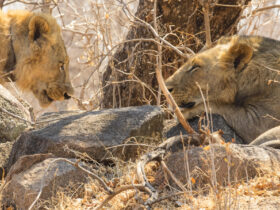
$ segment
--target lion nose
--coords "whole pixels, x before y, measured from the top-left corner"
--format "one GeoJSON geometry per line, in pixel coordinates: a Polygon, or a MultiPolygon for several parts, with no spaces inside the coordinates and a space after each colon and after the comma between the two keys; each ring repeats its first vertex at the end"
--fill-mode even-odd
{"type": "Polygon", "coordinates": [[[168,91],[171,92],[173,91],[173,88],[168,88],[168,91]]]}
{"type": "Polygon", "coordinates": [[[66,93],[64,93],[64,99],[67,100],[71,98],[71,96],[70,96],[66,93]]]}

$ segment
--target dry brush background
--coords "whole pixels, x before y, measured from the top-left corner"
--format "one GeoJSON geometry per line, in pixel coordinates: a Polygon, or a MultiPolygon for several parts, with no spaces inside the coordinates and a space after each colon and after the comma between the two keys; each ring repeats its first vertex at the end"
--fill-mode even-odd
{"type": "MultiPolygon", "coordinates": [[[[2,0],[3,11],[11,9],[25,9],[36,11],[50,12],[57,19],[63,30],[63,35],[71,62],[70,66],[71,80],[75,89],[75,100],[55,103],[47,109],[41,109],[36,100],[29,94],[23,94],[25,99],[34,107],[34,113],[38,116],[47,111],[55,111],[79,109],[91,110],[106,107],[121,107],[133,105],[152,104],[163,104],[155,77],[155,68],[160,64],[156,60],[159,55],[156,44],[160,38],[165,39],[173,45],[173,49],[162,43],[162,50],[161,63],[164,79],[173,73],[186,59],[186,55],[196,52],[204,46],[206,40],[205,36],[204,11],[200,1],[161,1],[150,0],[146,1],[140,0],[85,0],[81,1],[69,0],[2,0]],[[133,14],[142,19],[158,32],[159,37],[155,37],[149,28],[138,23],[133,14]],[[157,1],[156,27],[154,23],[154,5],[157,1]],[[185,53],[185,56],[180,55],[178,51],[185,53]]],[[[220,36],[233,34],[262,35],[278,39],[279,29],[279,6],[280,2],[276,0],[246,1],[242,0],[220,1],[211,1],[208,15],[212,41],[217,40],[220,36]],[[228,22],[224,19],[231,19],[235,22],[228,22]]]]}
{"type": "MultiPolygon", "coordinates": [[[[61,102],[56,102],[47,109],[41,109],[31,94],[21,93],[26,100],[31,104],[37,117],[48,111],[75,110],[73,109],[92,110],[149,104],[155,104],[165,107],[165,100],[158,86],[156,76],[156,70],[161,70],[165,79],[171,74],[192,54],[197,52],[206,45],[210,45],[223,35],[231,35],[236,33],[250,35],[261,35],[279,39],[280,25],[279,21],[280,1],[276,0],[199,0],[195,1],[187,0],[87,0],[1,0],[0,4],[4,11],[11,9],[24,9],[51,13],[57,20],[62,27],[63,35],[70,59],[70,72],[71,80],[76,92],[73,100],[61,102]]],[[[174,195],[164,187],[162,197],[155,201],[154,209],[179,207],[183,209],[189,208],[189,202],[193,208],[230,208],[235,209],[250,208],[250,202],[246,205],[246,200],[256,199],[251,208],[257,208],[256,203],[261,202],[263,197],[270,196],[279,197],[280,174],[270,174],[263,177],[257,178],[246,185],[237,185],[233,187],[229,184],[223,188],[218,188],[216,183],[211,183],[212,179],[204,186],[196,191],[191,190],[187,192],[186,188],[195,184],[200,180],[187,177],[189,186],[182,186],[175,177],[175,183],[182,189],[178,190],[169,186],[174,195]],[[208,197],[203,196],[206,190],[212,191],[208,197]],[[260,198],[254,197],[256,193],[264,196],[260,198]],[[239,202],[242,195],[243,202],[239,202]]],[[[108,202],[113,208],[142,209],[142,205],[137,206],[143,199],[147,199],[147,195],[142,192],[149,190],[136,180],[136,173],[137,165],[132,162],[116,161],[115,167],[99,165],[95,172],[102,178],[110,175],[115,178],[103,184],[116,190],[111,195],[95,180],[85,186],[85,193],[82,198],[74,199],[70,196],[66,196],[67,189],[63,189],[49,201],[50,209],[87,209],[100,208],[108,202]]],[[[146,179],[151,183],[157,182],[154,178],[165,173],[155,174],[155,170],[160,163],[167,174],[171,175],[174,171],[164,168],[164,163],[169,159],[156,163],[151,161],[145,169],[146,179]]],[[[211,152],[208,146],[196,149],[203,153],[211,152]]],[[[220,146],[229,152],[230,144],[220,146]]],[[[279,198],[275,205],[271,204],[274,209],[279,203],[279,198]]],[[[15,91],[14,87],[10,87],[11,91],[15,91]]],[[[215,162],[211,160],[207,166],[215,162]]],[[[265,200],[263,206],[268,207],[265,200]]],[[[213,157],[209,154],[206,159],[213,157]]]]}

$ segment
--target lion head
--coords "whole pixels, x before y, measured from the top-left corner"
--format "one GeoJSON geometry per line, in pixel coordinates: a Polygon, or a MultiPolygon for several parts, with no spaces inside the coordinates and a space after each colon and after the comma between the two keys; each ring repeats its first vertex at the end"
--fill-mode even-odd
{"type": "Polygon", "coordinates": [[[178,70],[169,78],[166,81],[166,85],[173,96],[178,105],[181,109],[183,114],[186,119],[190,119],[204,111],[205,107],[202,95],[215,113],[215,108],[219,107],[219,105],[234,103],[238,87],[237,81],[237,76],[246,66],[251,59],[253,54],[253,48],[245,42],[239,41],[237,36],[231,38],[225,38],[220,40],[216,46],[212,48],[199,53],[195,55],[191,58],[178,70]]]}
{"type": "Polygon", "coordinates": [[[32,91],[33,93],[39,101],[41,106],[46,107],[53,101],[60,100],[69,99],[73,93],[73,89],[69,77],[69,60],[64,43],[61,36],[61,30],[55,19],[46,14],[39,14],[23,11],[14,11],[7,14],[10,19],[10,24],[11,42],[16,61],[14,73],[16,84],[24,90],[32,91]]]}

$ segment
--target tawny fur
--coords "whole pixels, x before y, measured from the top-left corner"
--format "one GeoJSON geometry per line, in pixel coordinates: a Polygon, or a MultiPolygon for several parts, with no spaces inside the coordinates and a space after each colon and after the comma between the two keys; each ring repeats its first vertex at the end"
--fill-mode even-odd
{"type": "Polygon", "coordinates": [[[216,46],[200,53],[194,56],[169,78],[167,79],[166,84],[170,90],[175,100],[182,109],[185,118],[188,119],[200,114],[205,110],[200,92],[198,86],[199,85],[208,102],[212,112],[223,116],[228,124],[248,143],[252,141],[263,132],[280,124],[280,78],[279,74],[280,68],[280,42],[275,40],[262,37],[250,36],[234,36],[221,39],[216,46]]]}
{"type": "Polygon", "coordinates": [[[9,52],[13,52],[15,56],[15,61],[14,68],[11,72],[17,85],[24,91],[32,91],[39,101],[41,106],[48,106],[52,101],[59,100],[66,98],[73,94],[73,89],[69,77],[69,71],[68,67],[69,63],[69,59],[61,35],[61,30],[54,18],[47,14],[35,13],[24,11],[11,11],[6,14],[0,13],[0,81],[1,83],[5,82],[5,77],[1,76],[9,73],[5,67],[9,61],[9,52]]]}

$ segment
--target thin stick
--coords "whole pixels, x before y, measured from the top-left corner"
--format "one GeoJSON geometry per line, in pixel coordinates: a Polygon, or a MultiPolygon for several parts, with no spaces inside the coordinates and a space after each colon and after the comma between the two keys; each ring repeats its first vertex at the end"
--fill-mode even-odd
{"type": "MultiPolygon", "coordinates": [[[[174,111],[179,121],[187,132],[190,134],[194,133],[194,131],[186,121],[178,106],[173,98],[169,92],[164,82],[164,80],[162,76],[162,45],[160,44],[158,44],[158,51],[157,62],[158,64],[156,68],[156,76],[159,86],[166,98],[168,103],[170,104],[174,111]]],[[[138,18],[138,19],[147,24],[153,29],[158,42],[165,40],[158,36],[157,29],[156,14],[157,4],[156,6],[157,1],[155,0],[154,9],[154,19],[155,29],[149,24],[142,20],[138,18]]]]}
{"type": "Polygon", "coordinates": [[[168,199],[172,197],[185,194],[185,192],[178,192],[176,193],[170,194],[159,198],[155,200],[150,203],[152,205],[163,200],[168,199]]]}
{"type": "Polygon", "coordinates": [[[12,113],[1,107],[0,106],[0,111],[1,111],[13,117],[23,121],[30,124],[30,125],[34,126],[35,124],[35,123],[25,119],[12,113]]]}
{"type": "Polygon", "coordinates": [[[150,145],[146,144],[142,144],[138,143],[133,144],[129,143],[130,144],[122,144],[109,147],[106,147],[106,149],[111,149],[120,147],[133,146],[140,146],[145,147],[158,148],[155,146],[150,145]]]}
{"type": "Polygon", "coordinates": [[[131,185],[123,186],[116,190],[106,198],[105,199],[101,204],[94,209],[95,210],[97,210],[101,208],[113,198],[120,193],[127,190],[132,190],[133,188],[133,190],[137,189],[141,191],[145,191],[149,193],[151,193],[149,189],[141,184],[134,184],[136,185],[131,185]]]}
{"type": "Polygon", "coordinates": [[[237,8],[241,8],[244,6],[240,5],[234,5],[220,4],[217,3],[213,5],[219,7],[224,7],[237,8]]]}
{"type": "MultiPolygon", "coordinates": [[[[156,56],[157,64],[157,65],[161,72],[162,72],[162,46],[161,44],[157,44],[158,50],[158,55],[156,56]]],[[[154,18],[154,26],[156,33],[158,33],[157,18],[157,0],[154,0],[154,10],[153,14],[154,18]]],[[[158,88],[158,93],[157,102],[157,106],[160,106],[161,100],[161,90],[159,86],[158,88]]],[[[161,40],[157,39],[158,42],[161,42],[159,41],[161,40]]]]}
{"type": "Polygon", "coordinates": [[[1,73],[0,78],[4,78],[5,77],[13,74],[13,72],[10,72],[6,73],[2,74],[1,73]]]}
{"type": "Polygon", "coordinates": [[[24,122],[28,123],[33,126],[45,123],[52,122],[63,119],[63,116],[62,118],[58,118],[49,120],[46,120],[35,122],[30,121],[23,118],[10,112],[5,109],[1,107],[0,106],[0,111],[1,111],[17,119],[24,121],[24,122]]]}
{"type": "Polygon", "coordinates": [[[172,179],[182,191],[187,192],[187,190],[184,186],[175,176],[169,169],[163,160],[162,162],[161,160],[161,164],[163,168],[172,179]]]}
{"type": "Polygon", "coordinates": [[[276,8],[280,8],[280,5],[272,5],[274,6],[263,7],[252,11],[252,15],[254,15],[259,12],[272,9],[276,8]]]}
{"type": "Polygon", "coordinates": [[[167,88],[164,82],[164,80],[162,76],[162,74],[159,68],[156,68],[156,74],[157,80],[162,91],[166,98],[169,105],[171,106],[179,121],[187,132],[190,134],[196,133],[185,119],[178,106],[170,93],[167,88]]]}
{"type": "Polygon", "coordinates": [[[106,184],[101,178],[92,172],[84,168],[77,163],[79,162],[74,163],[71,161],[64,158],[58,158],[57,160],[63,161],[68,163],[72,165],[86,173],[92,176],[93,178],[98,180],[99,182],[107,192],[111,194],[112,193],[114,192],[106,185],[106,184]]]}
{"type": "Polygon", "coordinates": [[[185,172],[187,175],[187,177],[185,178],[187,178],[190,191],[191,197],[193,194],[192,189],[192,185],[190,172],[189,167],[189,162],[188,153],[190,144],[189,146],[189,143],[186,151],[184,141],[182,135],[182,134],[180,131],[180,135],[182,143],[184,156],[184,166],[185,172]]]}

